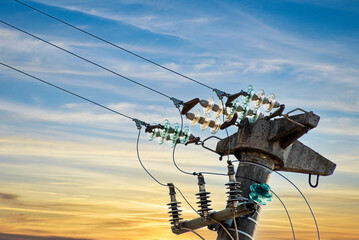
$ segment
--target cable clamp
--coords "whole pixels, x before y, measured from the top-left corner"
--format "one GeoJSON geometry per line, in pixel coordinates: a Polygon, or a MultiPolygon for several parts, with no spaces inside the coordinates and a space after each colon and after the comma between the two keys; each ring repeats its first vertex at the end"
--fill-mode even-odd
{"type": "Polygon", "coordinates": [[[228,95],[228,94],[218,89],[213,89],[214,93],[215,92],[219,99],[223,99],[223,97],[228,95]]]}
{"type": "Polygon", "coordinates": [[[133,119],[133,122],[134,120],[137,128],[137,129],[141,129],[143,125],[144,126],[148,126],[148,124],[142,121],[137,119],[133,119]]]}
{"type": "Polygon", "coordinates": [[[179,108],[181,104],[182,105],[185,103],[181,100],[177,99],[173,97],[171,97],[170,100],[172,100],[175,106],[178,108],[179,108]]]}

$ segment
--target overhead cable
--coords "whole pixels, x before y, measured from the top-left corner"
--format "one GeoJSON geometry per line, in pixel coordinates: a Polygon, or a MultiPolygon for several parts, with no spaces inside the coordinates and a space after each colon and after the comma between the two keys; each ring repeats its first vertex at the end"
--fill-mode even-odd
{"type": "MultiPolygon", "coordinates": [[[[176,142],[173,148],[172,157],[172,159],[174,164],[177,169],[181,172],[188,175],[196,175],[196,173],[194,172],[192,173],[185,171],[178,167],[177,163],[176,165],[175,156],[175,152],[177,145],[177,144],[176,142]]],[[[181,126],[180,131],[181,133],[183,126],[183,117],[179,109],[178,109],[180,113],[181,122],[181,126]]]]}
{"type": "Polygon", "coordinates": [[[315,215],[308,201],[305,196],[297,186],[289,179],[282,174],[277,171],[274,171],[268,167],[262,164],[246,161],[239,161],[237,162],[250,164],[262,167],[265,169],[266,169],[271,172],[274,172],[286,180],[293,186],[296,188],[296,189],[300,194],[306,203],[310,211],[316,227],[317,237],[318,240],[320,240],[320,234],[318,225],[316,219],[315,215]]]}
{"type": "Polygon", "coordinates": [[[292,232],[293,236],[293,240],[297,239],[295,238],[295,234],[293,226],[291,219],[289,215],[289,213],[284,203],[276,193],[272,190],[270,190],[276,197],[281,203],[284,208],[285,211],[288,217],[292,232]]]}
{"type": "Polygon", "coordinates": [[[142,162],[139,154],[139,142],[141,131],[141,129],[139,129],[138,134],[136,145],[136,148],[138,160],[141,166],[145,171],[153,180],[159,184],[159,185],[164,186],[165,186],[166,188],[167,184],[162,183],[155,178],[145,167],[142,162]]]}
{"type": "Polygon", "coordinates": [[[48,44],[52,46],[70,54],[87,62],[107,71],[120,77],[125,79],[126,80],[148,89],[161,95],[172,100],[173,98],[157,90],[136,81],[123,75],[116,72],[97,63],[87,59],[81,56],[63,48],[57,45],[37,36],[19,28],[4,21],[0,19],[0,22],[8,26],[26,34],[30,36],[48,44]]]}
{"type": "Polygon", "coordinates": [[[298,187],[290,180],[286,177],[280,173],[276,171],[274,172],[276,173],[285,179],[294,186],[301,195],[302,197],[305,201],[310,211],[312,216],[315,223],[317,234],[317,239],[320,240],[320,234],[318,226],[316,219],[316,218],[312,209],[309,203],[304,195],[298,187]]]}
{"type": "MultiPolygon", "coordinates": [[[[280,202],[282,205],[286,213],[290,224],[293,237],[293,240],[297,239],[295,238],[295,234],[293,226],[291,219],[291,218],[285,204],[284,203],[276,193],[271,189],[271,193],[273,193],[280,202]]],[[[236,176],[236,177],[252,181],[257,183],[259,184],[262,183],[253,179],[241,176],[236,176]]]]}
{"type": "MultiPolygon", "coordinates": [[[[11,66],[4,63],[0,62],[0,65],[2,65],[8,68],[23,74],[32,78],[48,85],[56,88],[62,91],[82,99],[93,104],[117,114],[129,119],[135,121],[139,131],[136,148],[137,152],[138,159],[140,163],[140,164],[147,174],[155,181],[162,186],[167,186],[167,185],[160,182],[145,168],[140,158],[139,153],[138,147],[140,134],[140,129],[141,129],[140,125],[147,125],[147,123],[117,111],[103,105],[99,103],[82,96],[71,91],[65,89],[49,82],[34,76],[30,74],[11,66]]],[[[181,191],[180,190],[180,189],[175,186],[175,187],[180,193],[183,198],[186,202],[192,209],[192,210],[198,214],[198,213],[188,201],[181,191]]]]}
{"type": "Polygon", "coordinates": [[[203,86],[212,90],[216,90],[213,88],[192,78],[178,72],[153,61],[129,50],[114,43],[104,39],[96,35],[84,30],[69,23],[65,21],[53,16],[38,9],[22,2],[17,0],[14,0],[14,1],[38,12],[44,15],[62,23],[68,26],[84,33],[99,40],[119,49],[128,53],[141,59],[173,73],[187,79],[203,86]]]}
{"type": "MultiPolygon", "coordinates": [[[[160,185],[163,186],[169,186],[166,184],[162,183],[155,178],[146,168],[143,164],[140,157],[139,152],[139,142],[141,131],[139,127],[138,131],[139,130],[137,139],[136,146],[137,155],[139,162],[141,166],[150,177],[156,182],[160,185]]],[[[195,209],[189,202],[183,194],[178,187],[174,186],[179,192],[188,205],[192,208],[192,210],[198,214],[199,214],[195,209]]]]}
{"type": "Polygon", "coordinates": [[[82,99],[98,106],[117,114],[129,119],[134,120],[132,121],[138,120],[127,115],[112,109],[103,105],[99,103],[94,101],[75,93],[58,86],[49,82],[34,76],[30,74],[16,68],[8,65],[4,63],[0,62],[0,64],[6,67],[23,74],[39,81],[46,84],[56,88],[60,90],[65,92],[82,99]]]}

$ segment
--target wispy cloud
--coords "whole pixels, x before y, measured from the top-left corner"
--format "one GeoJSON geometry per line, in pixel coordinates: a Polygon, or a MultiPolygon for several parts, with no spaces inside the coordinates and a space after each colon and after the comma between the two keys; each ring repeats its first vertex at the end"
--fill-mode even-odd
{"type": "Polygon", "coordinates": [[[48,236],[44,236],[28,235],[14,234],[0,233],[0,239],[5,240],[89,240],[91,239],[79,238],[70,238],[66,237],[48,236]]]}
{"type": "Polygon", "coordinates": [[[6,200],[15,201],[19,199],[19,196],[15,194],[5,193],[1,193],[0,191],[0,199],[3,200],[8,201],[6,200]]]}

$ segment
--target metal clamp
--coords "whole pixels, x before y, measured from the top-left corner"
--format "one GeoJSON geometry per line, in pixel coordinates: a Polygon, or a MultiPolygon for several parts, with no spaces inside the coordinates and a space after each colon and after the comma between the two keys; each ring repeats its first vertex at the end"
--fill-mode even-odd
{"type": "Polygon", "coordinates": [[[137,119],[133,119],[134,123],[135,122],[137,129],[141,129],[143,124],[144,127],[145,126],[146,126],[150,125],[142,121],[137,119]]]}
{"type": "Polygon", "coordinates": [[[181,105],[184,103],[182,100],[177,99],[173,97],[171,97],[170,100],[172,100],[174,104],[178,109],[180,106],[181,105]]]}
{"type": "Polygon", "coordinates": [[[223,97],[228,95],[228,94],[218,89],[213,89],[213,90],[216,94],[220,100],[224,98],[223,97]]]}

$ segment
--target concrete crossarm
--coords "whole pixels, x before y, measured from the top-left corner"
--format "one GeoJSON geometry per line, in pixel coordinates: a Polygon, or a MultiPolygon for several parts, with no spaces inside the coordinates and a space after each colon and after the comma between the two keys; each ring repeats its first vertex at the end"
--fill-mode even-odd
{"type": "Polygon", "coordinates": [[[292,116],[291,115],[290,119],[300,124],[295,123],[285,118],[280,118],[269,121],[265,120],[258,120],[255,124],[251,124],[241,128],[240,127],[238,132],[233,135],[218,142],[216,151],[222,155],[233,154],[239,159],[242,153],[254,152],[263,154],[263,157],[274,162],[274,170],[304,173],[309,173],[319,175],[330,175],[335,171],[336,164],[327,159],[310,148],[301,143],[297,139],[303,135],[310,129],[316,127],[319,121],[319,117],[311,112],[292,116]]]}

